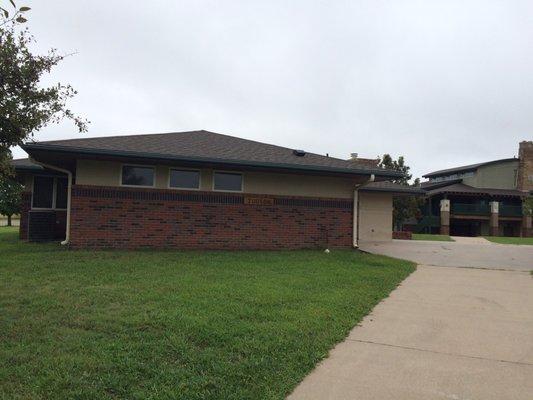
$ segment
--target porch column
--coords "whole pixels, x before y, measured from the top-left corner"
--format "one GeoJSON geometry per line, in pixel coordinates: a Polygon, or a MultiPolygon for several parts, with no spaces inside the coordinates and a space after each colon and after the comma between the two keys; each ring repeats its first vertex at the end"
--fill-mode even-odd
{"type": "Polygon", "coordinates": [[[490,219],[490,235],[493,236],[498,236],[499,234],[499,202],[495,201],[489,202],[490,206],[490,212],[491,210],[490,219]]]}
{"type": "Polygon", "coordinates": [[[448,199],[442,199],[440,202],[440,234],[443,235],[449,235],[450,233],[450,200],[448,199]]]}

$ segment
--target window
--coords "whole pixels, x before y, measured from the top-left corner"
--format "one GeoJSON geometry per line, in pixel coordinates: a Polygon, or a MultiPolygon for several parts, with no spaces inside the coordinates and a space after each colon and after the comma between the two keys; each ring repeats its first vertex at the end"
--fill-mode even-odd
{"type": "Polygon", "coordinates": [[[33,208],[54,209],[67,209],[67,204],[68,180],[65,178],[59,178],[43,176],[34,176],[33,187],[33,193],[32,206],[33,208]]]}
{"type": "Polygon", "coordinates": [[[66,209],[67,207],[68,182],[68,179],[64,178],[57,178],[56,181],[56,201],[55,208],[62,209],[66,209]]]}
{"type": "Polygon", "coordinates": [[[227,191],[242,191],[242,174],[238,173],[215,172],[214,175],[214,185],[213,183],[214,190],[227,191]]]}
{"type": "Polygon", "coordinates": [[[200,171],[194,170],[183,170],[171,169],[169,173],[169,187],[173,188],[190,189],[200,189],[200,171]]]}
{"type": "Polygon", "coordinates": [[[133,166],[129,165],[123,165],[122,170],[121,185],[141,186],[154,187],[154,168],[152,167],[133,166]]]}
{"type": "Polygon", "coordinates": [[[33,194],[32,207],[37,208],[53,208],[53,203],[54,183],[55,179],[53,177],[49,177],[35,176],[33,184],[33,194]]]}

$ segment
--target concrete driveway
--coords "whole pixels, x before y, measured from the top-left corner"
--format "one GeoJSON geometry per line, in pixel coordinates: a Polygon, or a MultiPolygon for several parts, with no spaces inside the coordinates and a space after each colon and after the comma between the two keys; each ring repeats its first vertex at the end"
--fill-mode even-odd
{"type": "Polygon", "coordinates": [[[457,238],[456,242],[421,241],[411,240],[394,240],[390,242],[378,243],[365,243],[360,245],[362,250],[377,254],[381,254],[403,259],[408,259],[423,265],[484,268],[520,270],[524,271],[533,270],[533,246],[527,245],[505,245],[493,243],[481,238],[457,238]]]}
{"type": "Polygon", "coordinates": [[[381,252],[395,250],[393,256],[418,260],[437,254],[430,260],[440,266],[422,265],[368,315],[349,335],[346,340],[335,347],[330,354],[295,390],[289,399],[410,399],[466,399],[533,399],[533,277],[524,270],[531,269],[532,258],[526,259],[529,249],[516,249],[525,253],[509,261],[491,249],[500,249],[499,253],[510,254],[499,245],[485,245],[496,261],[482,253],[474,243],[470,251],[478,252],[479,258],[470,255],[469,249],[441,243],[415,242],[395,242],[387,246],[374,246],[381,252]],[[476,268],[505,268],[509,270],[481,269],[476,268]],[[480,260],[487,260],[486,266],[480,260]]]}

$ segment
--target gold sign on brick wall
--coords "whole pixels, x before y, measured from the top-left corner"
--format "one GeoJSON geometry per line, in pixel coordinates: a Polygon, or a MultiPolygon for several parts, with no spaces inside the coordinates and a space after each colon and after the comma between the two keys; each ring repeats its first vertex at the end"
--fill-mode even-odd
{"type": "Polygon", "coordinates": [[[244,200],[244,204],[255,205],[270,206],[274,205],[274,199],[270,198],[254,197],[245,197],[244,200]]]}

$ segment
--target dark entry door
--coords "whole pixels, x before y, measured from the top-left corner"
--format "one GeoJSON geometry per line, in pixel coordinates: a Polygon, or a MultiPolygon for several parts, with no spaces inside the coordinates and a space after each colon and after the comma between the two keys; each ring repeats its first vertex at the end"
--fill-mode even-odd
{"type": "Polygon", "coordinates": [[[452,219],[450,227],[450,234],[453,236],[464,236],[473,237],[481,235],[481,221],[462,220],[458,220],[452,219]]]}

